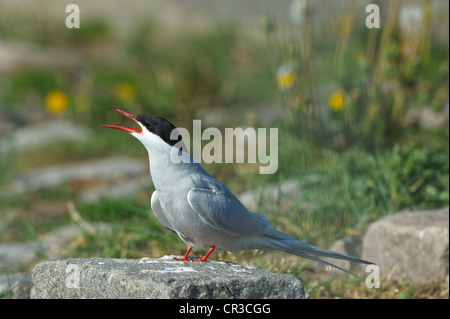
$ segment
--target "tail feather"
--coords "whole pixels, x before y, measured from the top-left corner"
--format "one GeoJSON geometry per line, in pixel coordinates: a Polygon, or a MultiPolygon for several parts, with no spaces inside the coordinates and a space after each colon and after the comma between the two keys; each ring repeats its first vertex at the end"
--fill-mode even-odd
{"type": "Polygon", "coordinates": [[[289,236],[274,229],[270,233],[265,235],[271,238],[266,241],[267,245],[267,248],[275,249],[307,258],[320,263],[336,268],[352,275],[356,276],[356,275],[340,267],[326,261],[320,259],[314,256],[328,257],[353,262],[368,264],[374,264],[371,262],[367,261],[329,250],[324,249],[300,242],[289,236]]]}
{"type": "Polygon", "coordinates": [[[345,272],[356,277],[358,277],[358,276],[351,272],[338,266],[320,259],[316,257],[312,256],[302,253],[298,252],[300,253],[296,253],[296,255],[307,258],[314,261],[330,266],[345,272]]]}

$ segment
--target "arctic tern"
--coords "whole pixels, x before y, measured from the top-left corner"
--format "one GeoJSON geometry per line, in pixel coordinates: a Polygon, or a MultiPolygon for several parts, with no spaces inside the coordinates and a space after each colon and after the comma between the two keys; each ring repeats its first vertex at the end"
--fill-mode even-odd
{"type": "Polygon", "coordinates": [[[147,114],[135,115],[116,108],[109,108],[131,119],[138,124],[140,128],[106,125],[102,126],[128,132],[142,143],[148,152],[150,169],[150,173],[155,189],[151,197],[151,207],[157,219],[163,227],[177,234],[188,246],[186,254],[181,258],[175,260],[188,261],[188,255],[193,247],[198,247],[209,249],[205,256],[190,261],[206,261],[208,257],[215,249],[236,252],[249,249],[273,249],[307,258],[320,263],[331,266],[353,275],[352,273],[340,267],[320,259],[314,256],[327,257],[365,264],[373,264],[370,262],[303,243],[277,230],[267,221],[265,217],[248,210],[226,186],[206,172],[203,167],[179,147],[181,139],[180,134],[173,134],[176,127],[166,119],[155,115],[147,114]],[[174,161],[171,157],[174,153],[191,160],[188,161],[174,161]],[[174,140],[173,136],[179,137],[174,140]]]}

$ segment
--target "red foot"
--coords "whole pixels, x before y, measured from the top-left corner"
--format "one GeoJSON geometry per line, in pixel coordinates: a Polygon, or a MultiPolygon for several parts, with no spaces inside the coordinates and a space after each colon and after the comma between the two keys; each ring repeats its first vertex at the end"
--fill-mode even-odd
{"type": "Polygon", "coordinates": [[[187,257],[192,249],[192,247],[188,246],[186,254],[181,258],[175,258],[172,260],[179,261],[188,261],[187,257]]]}
{"type": "Polygon", "coordinates": [[[194,259],[192,260],[193,262],[198,261],[202,262],[206,261],[209,255],[214,251],[215,247],[214,245],[211,245],[208,252],[207,251],[206,255],[201,258],[194,259]]]}

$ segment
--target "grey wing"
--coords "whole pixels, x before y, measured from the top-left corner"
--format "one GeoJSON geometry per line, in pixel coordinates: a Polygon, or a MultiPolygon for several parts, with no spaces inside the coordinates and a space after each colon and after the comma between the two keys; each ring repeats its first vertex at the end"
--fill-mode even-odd
{"type": "Polygon", "coordinates": [[[218,230],[224,231],[230,234],[240,236],[258,236],[263,235],[264,231],[271,227],[270,223],[262,216],[255,213],[249,212],[246,208],[228,189],[224,190],[205,188],[193,188],[188,192],[187,199],[191,207],[196,211],[203,222],[218,230]]]}
{"type": "Polygon", "coordinates": [[[163,227],[167,229],[176,233],[172,228],[171,224],[170,224],[165,215],[158,197],[157,191],[155,190],[152,195],[151,198],[151,207],[154,214],[157,219],[163,227]]]}

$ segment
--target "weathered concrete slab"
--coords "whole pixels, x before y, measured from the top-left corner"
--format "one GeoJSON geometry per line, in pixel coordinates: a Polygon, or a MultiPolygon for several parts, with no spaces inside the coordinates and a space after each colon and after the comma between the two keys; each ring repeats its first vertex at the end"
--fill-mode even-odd
{"type": "Polygon", "coordinates": [[[278,274],[248,266],[219,261],[195,262],[185,262],[173,261],[173,256],[166,256],[158,259],[147,258],[139,259],[82,258],[74,259],[50,260],[37,264],[32,271],[32,279],[36,292],[37,298],[159,298],[188,298],[193,299],[216,298],[292,298],[303,299],[305,295],[302,282],[292,275],[278,274]]]}

